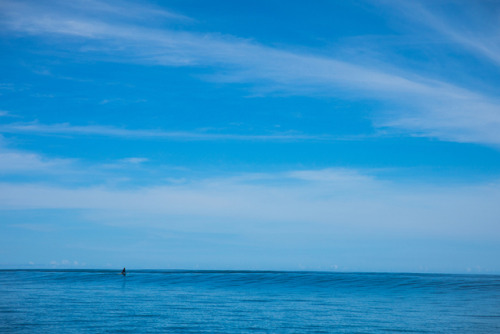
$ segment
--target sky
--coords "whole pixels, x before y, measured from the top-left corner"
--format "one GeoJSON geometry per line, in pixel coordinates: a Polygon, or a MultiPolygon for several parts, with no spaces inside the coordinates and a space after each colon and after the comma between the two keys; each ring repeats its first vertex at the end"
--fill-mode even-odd
{"type": "Polygon", "coordinates": [[[139,1],[94,0],[52,1],[0,0],[0,268],[218,269],[477,273],[500,273],[500,11],[500,1],[431,0],[277,1],[205,1],[197,0],[139,1]]]}

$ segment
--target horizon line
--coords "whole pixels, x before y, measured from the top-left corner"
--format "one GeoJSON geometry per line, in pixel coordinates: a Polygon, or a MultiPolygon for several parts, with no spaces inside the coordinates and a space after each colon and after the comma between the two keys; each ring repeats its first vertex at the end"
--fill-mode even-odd
{"type": "MultiPolygon", "coordinates": [[[[414,275],[481,275],[500,276],[500,271],[484,272],[451,272],[429,271],[425,272],[413,271],[353,271],[331,270],[284,270],[262,269],[153,269],[141,268],[139,269],[127,269],[127,272],[140,273],[150,273],[154,274],[169,273],[179,274],[186,273],[226,273],[230,274],[245,273],[314,273],[347,274],[371,274],[414,275]]],[[[120,267],[116,269],[94,268],[81,269],[71,268],[0,268],[0,272],[79,272],[108,272],[112,273],[121,271],[120,267]]]]}

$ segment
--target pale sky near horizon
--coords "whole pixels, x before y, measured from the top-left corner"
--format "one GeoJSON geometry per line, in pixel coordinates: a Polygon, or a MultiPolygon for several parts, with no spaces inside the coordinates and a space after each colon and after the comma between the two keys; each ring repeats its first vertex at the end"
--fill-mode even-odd
{"type": "Polygon", "coordinates": [[[500,1],[393,1],[193,1],[189,0],[153,1],[50,1],[0,0],[0,268],[76,268],[237,269],[500,273],[500,1]]]}

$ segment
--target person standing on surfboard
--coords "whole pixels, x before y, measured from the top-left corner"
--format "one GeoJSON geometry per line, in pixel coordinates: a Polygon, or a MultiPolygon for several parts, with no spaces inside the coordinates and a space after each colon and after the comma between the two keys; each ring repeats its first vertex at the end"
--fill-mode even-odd
{"type": "Polygon", "coordinates": [[[121,273],[121,274],[125,276],[126,275],[126,271],[125,267],[124,267],[121,273]]]}

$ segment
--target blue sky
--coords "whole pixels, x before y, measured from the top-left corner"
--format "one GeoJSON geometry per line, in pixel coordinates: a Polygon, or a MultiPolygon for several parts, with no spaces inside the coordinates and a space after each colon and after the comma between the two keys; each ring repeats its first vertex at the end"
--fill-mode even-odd
{"type": "Polygon", "coordinates": [[[154,268],[448,272],[499,273],[500,248],[500,50],[499,3],[495,1],[287,1],[79,1],[0,1],[0,266],[6,268],[154,268]]]}

